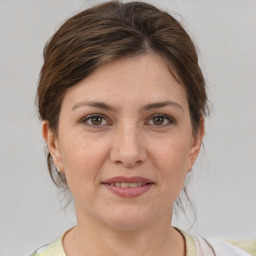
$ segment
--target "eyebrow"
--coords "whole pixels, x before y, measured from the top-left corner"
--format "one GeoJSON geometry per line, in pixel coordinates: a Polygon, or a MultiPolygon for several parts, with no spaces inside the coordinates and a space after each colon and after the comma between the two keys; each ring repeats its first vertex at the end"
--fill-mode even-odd
{"type": "Polygon", "coordinates": [[[115,111],[116,109],[113,107],[102,102],[96,102],[92,101],[86,102],[82,101],[82,102],[77,103],[73,106],[71,110],[73,111],[74,110],[80,107],[85,106],[90,106],[102,109],[107,110],[115,111]]]}
{"type": "MultiPolygon", "coordinates": [[[[84,106],[89,106],[98,108],[111,111],[115,111],[118,110],[114,107],[109,105],[102,102],[97,102],[91,101],[87,102],[84,101],[77,103],[73,106],[71,110],[73,111],[78,108],[84,106]]],[[[147,111],[153,109],[160,108],[168,106],[173,106],[178,108],[183,111],[183,109],[181,105],[176,102],[172,101],[165,101],[163,102],[149,103],[141,108],[142,111],[147,111]]]]}
{"type": "Polygon", "coordinates": [[[152,109],[165,107],[168,106],[173,106],[178,108],[183,111],[183,109],[181,105],[174,101],[163,101],[165,102],[160,102],[152,103],[145,105],[142,109],[143,111],[147,111],[152,109]]]}

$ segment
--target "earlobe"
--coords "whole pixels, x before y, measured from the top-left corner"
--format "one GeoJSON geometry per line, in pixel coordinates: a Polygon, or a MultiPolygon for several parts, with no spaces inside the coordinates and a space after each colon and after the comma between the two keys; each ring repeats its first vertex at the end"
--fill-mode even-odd
{"type": "Polygon", "coordinates": [[[197,133],[193,138],[190,150],[189,159],[188,171],[190,171],[191,170],[194,163],[195,163],[196,159],[199,154],[202,143],[203,138],[205,133],[204,119],[202,116],[198,129],[197,133]]]}
{"type": "Polygon", "coordinates": [[[55,165],[59,168],[62,169],[62,164],[61,157],[60,153],[58,140],[56,136],[50,128],[49,126],[49,122],[46,120],[45,119],[42,123],[42,135],[48,147],[49,151],[51,155],[55,165]]]}

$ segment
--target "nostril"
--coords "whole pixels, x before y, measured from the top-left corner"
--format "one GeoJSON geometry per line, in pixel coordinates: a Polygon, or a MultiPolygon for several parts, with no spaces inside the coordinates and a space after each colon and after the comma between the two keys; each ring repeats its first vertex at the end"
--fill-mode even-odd
{"type": "Polygon", "coordinates": [[[122,164],[122,161],[118,160],[114,162],[117,164],[122,164]]]}
{"type": "Polygon", "coordinates": [[[144,147],[129,148],[121,143],[112,147],[109,157],[112,162],[118,165],[122,164],[123,166],[128,167],[132,167],[140,165],[145,161],[147,157],[146,154],[144,147]]]}

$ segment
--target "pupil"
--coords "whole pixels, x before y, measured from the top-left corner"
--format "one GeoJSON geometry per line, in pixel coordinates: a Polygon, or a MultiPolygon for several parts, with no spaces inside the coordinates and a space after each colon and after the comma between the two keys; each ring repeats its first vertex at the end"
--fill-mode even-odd
{"type": "Polygon", "coordinates": [[[102,118],[100,117],[93,117],[92,120],[92,124],[95,125],[100,125],[102,122],[102,118]]]}
{"type": "Polygon", "coordinates": [[[162,125],[164,122],[164,118],[162,117],[154,117],[153,119],[153,123],[156,125],[162,125]]]}

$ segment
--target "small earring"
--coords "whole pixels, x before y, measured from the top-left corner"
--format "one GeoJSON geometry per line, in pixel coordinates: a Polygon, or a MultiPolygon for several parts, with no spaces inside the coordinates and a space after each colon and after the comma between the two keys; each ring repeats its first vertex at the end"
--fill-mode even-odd
{"type": "Polygon", "coordinates": [[[56,167],[56,170],[59,174],[60,172],[60,168],[58,167],[56,167]]]}

